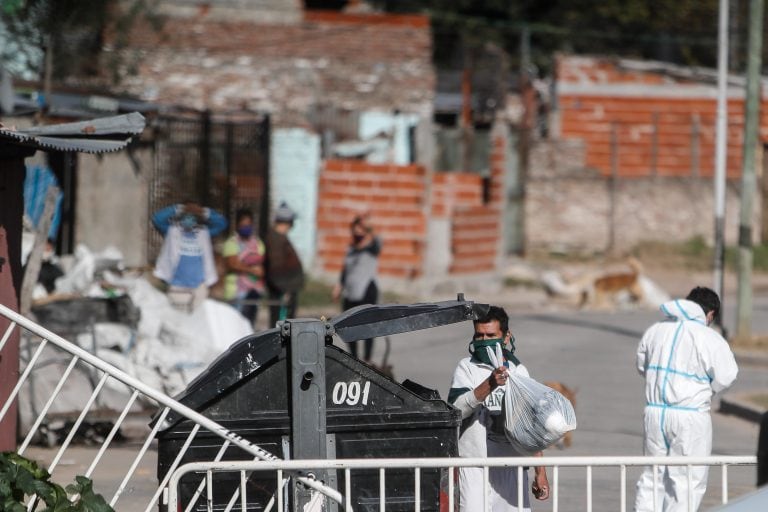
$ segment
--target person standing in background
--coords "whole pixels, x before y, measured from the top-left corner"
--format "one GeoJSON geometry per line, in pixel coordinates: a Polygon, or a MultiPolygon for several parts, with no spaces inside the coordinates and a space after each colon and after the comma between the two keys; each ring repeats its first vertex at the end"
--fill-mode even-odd
{"type": "MultiPolygon", "coordinates": [[[[730,387],[738,376],[738,367],[728,342],[710,326],[720,314],[720,299],[714,291],[705,287],[695,287],[685,299],[672,300],[659,306],[665,319],[654,324],[646,330],[638,345],[636,361],[638,371],[645,378],[644,454],[648,456],[681,456],[706,457],[712,453],[712,422],[710,414],[712,396],[730,387]]],[[[708,466],[646,466],[637,483],[635,507],[636,512],[656,511],[671,512],[698,510],[707,487],[708,466]]]]}
{"type": "Polygon", "coordinates": [[[298,301],[298,294],[304,284],[304,275],[301,262],[296,251],[287,235],[293,225],[296,215],[294,211],[283,201],[275,212],[273,225],[266,238],[266,258],[265,262],[266,280],[270,300],[274,302],[270,306],[270,328],[275,326],[278,321],[288,318],[295,318],[298,301]]]}
{"type": "Polygon", "coordinates": [[[192,200],[181,204],[170,205],[156,212],[152,218],[153,224],[165,238],[155,265],[154,275],[169,285],[167,295],[173,306],[192,310],[208,296],[208,288],[219,280],[215,267],[211,238],[225,230],[228,222],[221,214],[211,209],[202,207],[192,200]]]}
{"type": "MultiPolygon", "coordinates": [[[[335,286],[332,293],[335,301],[342,299],[342,309],[346,310],[357,306],[377,303],[379,294],[377,281],[378,267],[378,260],[381,250],[381,239],[374,233],[369,214],[364,214],[355,217],[350,226],[351,242],[346,254],[339,282],[335,286]]],[[[363,359],[370,364],[372,356],[373,344],[373,338],[365,340],[363,359]]],[[[353,356],[358,357],[357,341],[349,343],[350,351],[353,356]]]]}
{"type": "Polygon", "coordinates": [[[254,220],[252,211],[246,207],[237,210],[235,217],[235,231],[224,244],[222,252],[228,272],[225,278],[224,299],[234,304],[244,317],[254,324],[257,318],[258,308],[257,301],[264,295],[265,289],[264,271],[265,245],[254,233],[254,220]]]}

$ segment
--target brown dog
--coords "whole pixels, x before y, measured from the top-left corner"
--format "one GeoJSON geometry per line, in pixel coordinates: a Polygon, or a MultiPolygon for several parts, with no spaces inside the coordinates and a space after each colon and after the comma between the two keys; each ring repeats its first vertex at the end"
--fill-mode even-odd
{"type": "MultiPolygon", "coordinates": [[[[549,387],[560,393],[568,400],[575,409],[576,405],[575,397],[577,390],[570,388],[561,382],[555,381],[547,381],[543,384],[549,387]]],[[[571,446],[572,442],[572,432],[568,431],[563,437],[561,441],[563,447],[567,448],[571,446]]]]}
{"type": "Polygon", "coordinates": [[[639,261],[633,257],[628,257],[627,262],[630,272],[618,272],[606,273],[596,278],[583,290],[580,307],[590,306],[597,309],[610,309],[615,306],[617,294],[628,293],[633,303],[643,300],[643,290],[639,278],[643,270],[639,261]]]}

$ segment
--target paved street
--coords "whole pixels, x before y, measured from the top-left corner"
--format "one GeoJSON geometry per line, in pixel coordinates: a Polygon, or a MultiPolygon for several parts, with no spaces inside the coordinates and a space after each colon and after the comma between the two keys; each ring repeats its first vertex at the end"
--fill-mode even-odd
{"type": "MultiPolygon", "coordinates": [[[[550,449],[549,455],[640,455],[642,451],[643,382],[634,369],[634,354],[637,343],[644,329],[659,317],[657,313],[645,311],[614,313],[574,312],[532,312],[523,306],[503,302],[512,313],[511,325],[517,340],[517,354],[537,380],[557,380],[578,389],[576,411],[579,423],[572,448],[565,450],[550,449]]],[[[445,398],[456,362],[466,355],[471,333],[471,323],[460,324],[392,337],[390,358],[397,381],[409,379],[438,390],[445,398]]],[[[756,453],[757,426],[735,417],[714,413],[714,453],[741,455],[756,453]]],[[[595,469],[593,476],[594,511],[619,511],[619,469],[595,469]]],[[[561,474],[560,510],[571,511],[586,510],[586,472],[582,469],[562,469],[561,474]]],[[[99,481],[108,482],[107,488],[116,488],[135,451],[116,451],[97,470],[99,481]]],[[[77,448],[66,456],[57,472],[56,480],[71,481],[72,475],[84,472],[95,453],[95,448],[77,448]]],[[[741,365],[738,383],[729,391],[735,393],[758,389],[768,389],[768,372],[766,367],[741,365]]],[[[146,486],[132,486],[118,503],[117,510],[129,512],[142,510],[154,489],[148,480],[146,486]]],[[[753,490],[755,475],[754,469],[730,469],[731,497],[753,490]]],[[[768,298],[758,298],[755,303],[755,332],[768,332],[768,298]]],[[[704,509],[720,502],[719,470],[713,470],[704,509]]],[[[136,471],[151,481],[155,472],[155,451],[151,450],[136,471]]],[[[629,510],[634,498],[634,483],[639,471],[629,469],[627,485],[629,510]]],[[[39,460],[51,460],[55,451],[32,448],[28,454],[39,460]]],[[[380,360],[385,343],[379,339],[375,348],[375,359],[380,360]]],[[[535,504],[534,510],[551,510],[551,502],[535,504]]],[[[726,324],[733,316],[732,312],[727,313],[726,324]]]]}
{"type": "MultiPolygon", "coordinates": [[[[645,328],[660,317],[657,313],[644,311],[617,313],[573,312],[512,314],[511,326],[517,340],[517,354],[536,380],[556,380],[578,389],[576,412],[579,423],[572,448],[565,450],[549,450],[551,455],[642,455],[643,382],[634,367],[635,348],[645,328]]],[[[439,391],[445,398],[456,361],[466,356],[471,334],[471,323],[392,337],[392,362],[397,380],[409,378],[439,391]]],[[[738,418],[714,413],[714,454],[753,455],[757,449],[757,425],[738,418]]],[[[619,509],[619,469],[594,470],[594,511],[614,511],[619,509]]],[[[586,510],[585,470],[561,470],[561,510],[586,510]]],[[[741,392],[753,389],[768,389],[768,372],[765,367],[741,365],[739,380],[729,392],[741,392]]],[[[754,489],[755,471],[751,468],[733,468],[728,472],[731,479],[731,498],[754,489]]],[[[758,313],[768,308],[768,300],[759,297],[755,304],[755,331],[768,332],[768,315],[758,313]]],[[[720,501],[719,470],[713,470],[703,509],[720,501]]],[[[639,471],[628,471],[628,508],[634,500],[634,485],[639,471]]],[[[726,327],[733,315],[729,310],[726,317],[726,327]]],[[[549,503],[535,510],[549,510],[549,503]]]]}

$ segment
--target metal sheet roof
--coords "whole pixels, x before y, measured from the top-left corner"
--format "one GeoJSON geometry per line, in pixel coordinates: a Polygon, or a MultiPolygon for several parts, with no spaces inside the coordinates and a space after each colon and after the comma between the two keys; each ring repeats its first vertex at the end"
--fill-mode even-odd
{"type": "Polygon", "coordinates": [[[0,128],[0,143],[13,144],[44,150],[74,151],[95,154],[116,151],[125,147],[130,141],[133,136],[141,133],[145,126],[145,118],[137,112],[128,114],[108,117],[79,122],[39,126],[16,130],[0,128]]]}

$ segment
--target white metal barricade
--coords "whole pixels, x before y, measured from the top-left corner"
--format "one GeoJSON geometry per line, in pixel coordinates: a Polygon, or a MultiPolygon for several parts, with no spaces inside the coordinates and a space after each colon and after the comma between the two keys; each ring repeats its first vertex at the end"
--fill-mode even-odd
{"type": "MultiPolygon", "coordinates": [[[[94,380],[93,392],[88,396],[84,396],[81,409],[47,470],[53,475],[63,456],[71,446],[73,438],[91,413],[94,404],[110,380],[120,383],[128,388],[129,392],[125,408],[115,417],[113,425],[84,475],[94,479],[100,462],[110,459],[107,451],[114,447],[113,442],[130,411],[139,399],[158,407],[160,413],[156,422],[144,441],[140,443],[135,457],[110,498],[106,490],[95,487],[95,491],[103,494],[110,504],[118,510],[116,504],[138,477],[151,481],[157,488],[143,510],[147,512],[154,509],[173,472],[179,465],[185,453],[202,428],[222,438],[224,442],[216,457],[220,461],[228,447],[237,447],[261,461],[278,462],[278,458],[220,425],[99,358],[6,307],[0,304],[0,315],[11,322],[0,339],[0,351],[5,346],[15,329],[25,330],[27,334],[39,338],[39,342],[31,353],[10,396],[0,398],[0,421],[5,417],[47,347],[54,346],[69,362],[28,431],[23,433],[24,437],[16,452],[23,455],[37,435],[50,409],[65,386],[74,369],[85,367],[94,380]],[[171,410],[196,424],[172,463],[164,480],[158,484],[154,474],[137,477],[136,470],[171,410]]],[[[318,481],[302,476],[296,476],[302,483],[336,501],[341,503],[341,494],[318,481]]],[[[37,500],[31,500],[29,509],[35,509],[37,500]]],[[[130,501],[134,501],[139,498],[133,493],[130,501]]]]}
{"type": "MultiPolygon", "coordinates": [[[[728,467],[733,466],[756,465],[756,456],[662,457],[629,456],[607,456],[587,457],[569,457],[472,458],[363,459],[268,461],[239,461],[186,464],[176,469],[168,484],[168,510],[192,510],[196,505],[203,491],[206,491],[208,512],[213,510],[214,473],[240,472],[240,486],[224,511],[230,511],[239,498],[241,510],[245,510],[248,475],[252,472],[274,471],[278,490],[277,511],[285,512],[282,489],[284,472],[310,472],[314,470],[335,470],[344,472],[344,502],[351,503],[353,483],[352,470],[379,469],[379,511],[384,512],[386,508],[386,471],[392,469],[413,469],[414,495],[413,511],[418,512],[422,509],[419,492],[422,469],[443,468],[448,469],[447,510],[456,510],[455,495],[456,483],[453,468],[468,467],[485,468],[483,487],[488,490],[488,467],[509,467],[518,471],[518,507],[521,511],[523,507],[522,471],[529,466],[545,466],[552,469],[550,477],[552,508],[553,512],[558,512],[560,496],[559,481],[559,469],[566,467],[585,468],[587,499],[586,507],[577,509],[591,512],[593,508],[592,487],[592,469],[599,467],[615,467],[619,472],[620,511],[626,512],[627,490],[627,467],[635,467],[686,466],[690,469],[694,466],[721,466],[722,503],[728,503],[728,467]],[[202,474],[200,485],[188,503],[179,503],[178,489],[181,478],[192,473],[202,474]]],[[[689,511],[694,510],[689,492],[689,511]]],[[[654,503],[654,510],[660,510],[661,503],[654,503]]],[[[486,502],[484,510],[489,510],[486,502]]]]}

